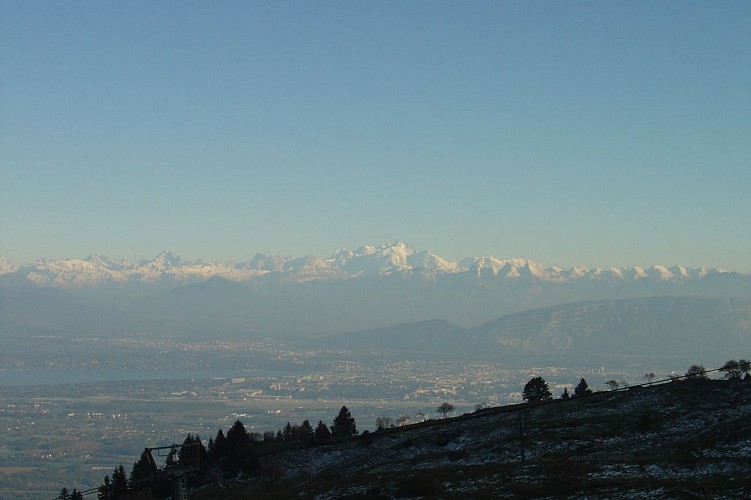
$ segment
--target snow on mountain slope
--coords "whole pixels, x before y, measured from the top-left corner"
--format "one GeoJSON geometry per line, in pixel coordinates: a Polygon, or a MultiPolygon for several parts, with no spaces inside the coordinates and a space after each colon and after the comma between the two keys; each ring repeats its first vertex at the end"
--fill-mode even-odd
{"type": "Polygon", "coordinates": [[[7,258],[0,258],[0,275],[11,273],[15,271],[16,271],[17,267],[10,262],[7,258]]]}
{"type": "Polygon", "coordinates": [[[198,282],[217,276],[233,281],[269,280],[286,283],[296,283],[348,279],[367,276],[415,275],[434,282],[447,275],[463,275],[476,280],[510,280],[527,279],[553,283],[592,281],[634,281],[674,282],[695,280],[727,273],[720,269],[654,266],[648,268],[634,267],[620,267],[607,270],[576,267],[566,270],[556,267],[548,267],[524,258],[498,259],[492,256],[472,257],[453,262],[427,251],[419,251],[404,242],[398,241],[378,246],[363,246],[355,250],[340,250],[325,258],[313,256],[300,257],[256,254],[250,261],[235,263],[211,262],[202,261],[188,262],[166,249],[153,259],[136,262],[119,261],[95,254],[82,259],[43,260],[17,265],[0,258],[0,278],[45,286],[75,286],[116,284],[181,283],[198,282]]]}

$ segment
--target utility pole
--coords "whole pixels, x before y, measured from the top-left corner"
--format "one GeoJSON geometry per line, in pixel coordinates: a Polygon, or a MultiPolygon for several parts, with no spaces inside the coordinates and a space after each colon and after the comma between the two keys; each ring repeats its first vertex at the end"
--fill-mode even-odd
{"type": "Polygon", "coordinates": [[[525,461],[524,438],[524,430],[523,425],[522,410],[519,413],[519,431],[520,447],[520,451],[521,461],[523,462],[525,461]]]}
{"type": "Polygon", "coordinates": [[[165,446],[145,449],[151,470],[151,481],[161,477],[172,480],[174,500],[187,500],[187,480],[186,476],[191,473],[198,471],[199,467],[200,450],[196,448],[195,457],[195,464],[188,465],[184,465],[164,470],[158,468],[152,452],[162,450],[169,449],[170,453],[167,457],[172,457],[178,450],[184,450],[188,447],[197,447],[201,443],[165,446]]]}

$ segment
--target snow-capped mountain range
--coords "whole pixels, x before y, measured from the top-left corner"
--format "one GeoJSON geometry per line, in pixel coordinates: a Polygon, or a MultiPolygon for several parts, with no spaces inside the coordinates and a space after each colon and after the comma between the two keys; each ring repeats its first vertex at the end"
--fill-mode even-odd
{"type": "Polygon", "coordinates": [[[678,282],[696,280],[710,276],[735,274],[716,268],[691,268],[679,266],[619,267],[608,269],[577,267],[566,269],[545,266],[524,258],[500,259],[490,256],[465,258],[455,263],[427,251],[419,251],[402,241],[377,246],[364,246],[354,250],[340,250],[325,258],[312,256],[300,257],[256,254],[252,259],[239,263],[198,261],[186,261],[169,251],[163,251],[153,259],[136,262],[118,261],[99,255],[92,255],[82,259],[42,260],[21,264],[12,264],[6,259],[0,259],[0,283],[28,284],[59,287],[116,284],[194,283],[218,277],[237,282],[254,282],[297,283],[331,281],[376,276],[418,276],[430,282],[447,275],[462,276],[474,280],[517,280],[524,278],[563,283],[575,281],[628,282],[643,280],[662,282],[678,282]]]}
{"type": "MultiPolygon", "coordinates": [[[[82,259],[46,260],[16,265],[0,258],[0,334],[18,332],[55,335],[70,334],[160,336],[172,333],[200,338],[217,336],[282,335],[309,337],[370,330],[401,324],[440,319],[468,328],[509,315],[535,309],[582,302],[648,298],[751,299],[751,276],[717,269],[657,266],[602,269],[549,267],[526,259],[468,258],[453,262],[401,242],[387,244],[338,251],[326,258],[258,255],[243,263],[186,261],[166,250],[150,261],[126,262],[95,255],[82,259]]],[[[539,321],[523,321],[531,335],[556,330],[560,313],[539,321]]],[[[723,302],[706,314],[747,318],[736,314],[740,306],[723,302]]],[[[598,325],[621,321],[619,308],[595,318],[598,325]]],[[[573,313],[564,320],[583,332],[594,331],[573,313]]],[[[698,307],[681,302],[674,309],[676,318],[698,307]]],[[[642,317],[648,322],[649,315],[631,311],[627,314],[642,317]]],[[[732,333],[746,335],[746,326],[732,333]]]]}

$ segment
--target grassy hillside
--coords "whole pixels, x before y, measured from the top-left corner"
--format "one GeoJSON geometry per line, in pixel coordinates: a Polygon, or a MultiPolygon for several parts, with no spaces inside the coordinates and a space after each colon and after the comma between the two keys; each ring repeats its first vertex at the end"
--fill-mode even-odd
{"type": "Polygon", "coordinates": [[[674,382],[616,392],[604,392],[585,398],[488,409],[463,416],[381,431],[319,447],[258,447],[262,471],[253,475],[243,475],[206,485],[191,491],[192,499],[235,498],[524,498],[559,497],[616,498],[739,498],[751,495],[751,383],[712,380],[674,382]]]}

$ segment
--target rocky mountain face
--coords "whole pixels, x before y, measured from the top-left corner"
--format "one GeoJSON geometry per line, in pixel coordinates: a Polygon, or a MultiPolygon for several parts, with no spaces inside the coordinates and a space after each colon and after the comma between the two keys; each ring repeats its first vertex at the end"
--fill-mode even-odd
{"type": "Polygon", "coordinates": [[[488,409],[451,419],[437,420],[376,432],[322,446],[267,448],[259,444],[260,472],[217,481],[206,474],[207,483],[190,491],[192,499],[236,497],[329,499],[334,498],[666,498],[748,498],[751,490],[747,469],[751,456],[751,427],[747,424],[751,405],[751,383],[714,380],[673,382],[536,405],[527,404],[488,409]]]}

